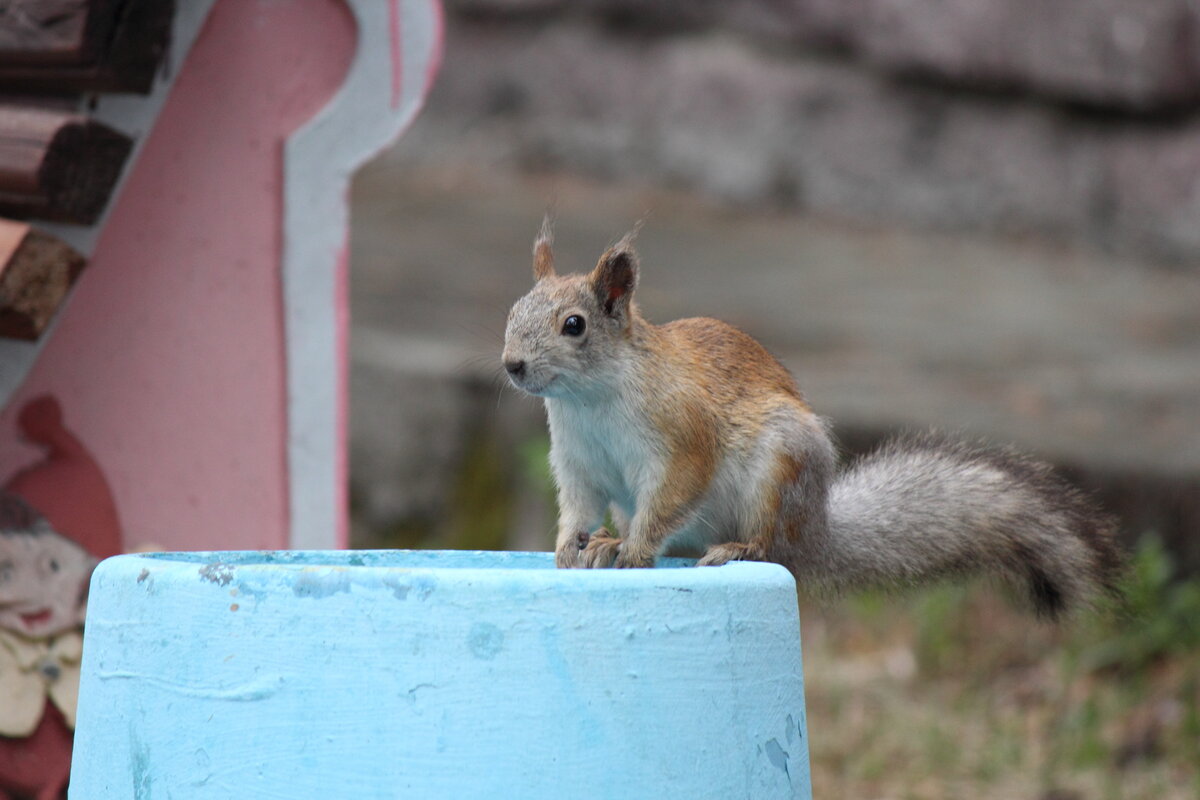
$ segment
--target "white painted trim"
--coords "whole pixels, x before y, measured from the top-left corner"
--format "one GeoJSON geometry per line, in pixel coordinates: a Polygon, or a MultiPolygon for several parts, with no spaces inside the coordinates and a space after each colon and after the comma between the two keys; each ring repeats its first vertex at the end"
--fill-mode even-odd
{"type": "Polygon", "coordinates": [[[345,310],[340,308],[338,265],[348,243],[348,190],[354,172],[399,135],[420,109],[440,52],[441,10],[437,0],[347,0],[358,26],[357,50],[346,80],[331,102],[287,141],[285,148],[284,193],[283,280],[287,358],[288,406],[289,546],[294,549],[328,549],[337,547],[345,524],[342,497],[345,433],[339,411],[342,400],[347,337],[345,310]],[[392,86],[398,56],[401,84],[392,86]],[[397,26],[401,41],[391,41],[397,26]]]}

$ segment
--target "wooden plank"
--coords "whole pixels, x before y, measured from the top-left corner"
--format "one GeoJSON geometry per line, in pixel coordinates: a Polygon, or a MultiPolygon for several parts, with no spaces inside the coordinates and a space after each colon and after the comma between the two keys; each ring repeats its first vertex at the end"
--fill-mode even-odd
{"type": "Polygon", "coordinates": [[[72,112],[0,104],[0,212],[10,216],[33,217],[86,224],[94,222],[103,210],[132,146],[130,138],[108,127],[72,112]]]}
{"type": "Polygon", "coordinates": [[[0,7],[0,64],[49,65],[77,65],[91,63],[102,53],[113,28],[121,0],[6,0],[0,7]]]}
{"type": "Polygon", "coordinates": [[[0,91],[35,92],[148,92],[169,43],[175,0],[0,0],[0,91]]]}
{"type": "Polygon", "coordinates": [[[36,340],[47,327],[85,265],[85,260],[80,254],[61,241],[24,223],[0,219],[0,336],[29,340],[36,340]]]}

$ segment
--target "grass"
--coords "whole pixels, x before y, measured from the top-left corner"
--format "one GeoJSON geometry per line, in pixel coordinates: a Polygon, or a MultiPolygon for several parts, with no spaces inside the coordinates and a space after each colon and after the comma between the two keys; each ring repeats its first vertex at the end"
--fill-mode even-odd
{"type": "Polygon", "coordinates": [[[1200,580],[1177,580],[1169,556],[1150,538],[1134,557],[1123,606],[1089,614],[1057,627],[1038,623],[984,586],[947,586],[911,596],[866,595],[827,605],[801,604],[814,791],[817,797],[892,798],[1030,798],[1056,800],[1147,798],[1169,800],[1200,797],[1200,580]]]}

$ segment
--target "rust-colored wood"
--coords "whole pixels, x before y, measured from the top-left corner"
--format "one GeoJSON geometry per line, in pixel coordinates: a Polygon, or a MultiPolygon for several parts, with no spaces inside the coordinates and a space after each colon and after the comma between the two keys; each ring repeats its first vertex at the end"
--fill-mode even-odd
{"type": "Polygon", "coordinates": [[[146,92],[152,86],[154,75],[167,50],[175,0],[0,0],[0,91],[37,92],[123,91],[146,92]]]}
{"type": "Polygon", "coordinates": [[[34,217],[86,224],[94,223],[104,208],[132,146],[131,138],[76,113],[48,109],[0,104],[0,212],[9,216],[34,217]]]}
{"type": "Polygon", "coordinates": [[[79,253],[55,237],[33,228],[28,224],[0,218],[0,336],[35,341],[47,327],[85,265],[85,260],[79,253]]]}

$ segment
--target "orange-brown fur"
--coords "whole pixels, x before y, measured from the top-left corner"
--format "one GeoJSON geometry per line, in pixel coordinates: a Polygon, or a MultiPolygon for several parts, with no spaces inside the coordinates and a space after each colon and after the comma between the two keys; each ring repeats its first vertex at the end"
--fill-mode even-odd
{"type": "Polygon", "coordinates": [[[827,587],[933,579],[953,572],[990,571],[1027,587],[1038,611],[1052,616],[1096,588],[1110,586],[1119,560],[1111,542],[1113,525],[1040,465],[1011,455],[927,440],[900,440],[839,476],[832,442],[824,422],[811,411],[791,374],[752,337],[719,320],[696,317],[654,326],[643,318],[633,298],[639,271],[629,236],[606,251],[590,275],[557,275],[547,226],[533,248],[536,285],[510,312],[503,359],[515,386],[544,398],[551,435],[551,463],[558,486],[560,513],[555,562],[561,567],[648,567],[663,551],[680,550],[701,552],[700,565],[719,565],[731,560],[770,560],[784,564],[801,580],[827,587]],[[615,534],[601,526],[609,511],[618,529],[615,534]]]}

